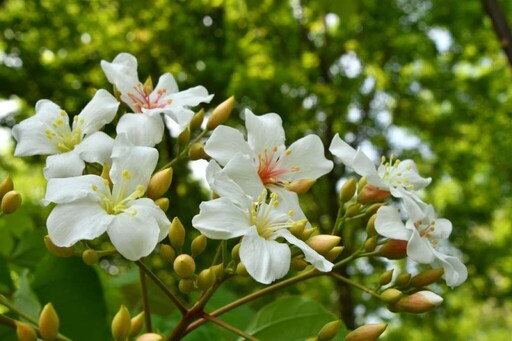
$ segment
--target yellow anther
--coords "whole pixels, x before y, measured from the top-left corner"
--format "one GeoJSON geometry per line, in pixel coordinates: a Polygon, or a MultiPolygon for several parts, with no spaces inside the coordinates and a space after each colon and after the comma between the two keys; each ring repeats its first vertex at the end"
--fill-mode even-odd
{"type": "Polygon", "coordinates": [[[289,210],[288,213],[289,216],[292,217],[296,214],[295,213],[294,210],[289,210]]]}
{"type": "Polygon", "coordinates": [[[65,116],[68,114],[63,110],[61,110],[60,113],[61,116],[65,116]]]}
{"type": "Polygon", "coordinates": [[[131,173],[127,170],[126,169],[122,171],[122,175],[125,179],[129,180],[131,177],[131,173]]]}
{"type": "Polygon", "coordinates": [[[275,146],[272,148],[273,152],[277,152],[278,148],[279,147],[275,146]]]}
{"type": "Polygon", "coordinates": [[[292,151],[288,149],[288,150],[285,151],[285,155],[288,156],[292,153],[292,151]]]}
{"type": "Polygon", "coordinates": [[[162,88],[157,91],[157,92],[159,95],[163,95],[167,90],[166,88],[162,88]]]}
{"type": "Polygon", "coordinates": [[[300,167],[298,166],[292,166],[291,169],[291,171],[299,171],[300,169],[300,167]]]}
{"type": "Polygon", "coordinates": [[[93,191],[97,191],[98,187],[96,185],[92,185],[92,189],[93,191]]]}

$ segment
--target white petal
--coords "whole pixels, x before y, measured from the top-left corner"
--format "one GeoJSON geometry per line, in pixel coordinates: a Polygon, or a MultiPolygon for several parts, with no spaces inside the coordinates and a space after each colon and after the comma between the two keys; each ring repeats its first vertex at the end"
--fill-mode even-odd
{"type": "Polygon", "coordinates": [[[58,178],[62,178],[73,177],[82,175],[83,170],[85,167],[85,163],[80,157],[79,153],[75,150],[69,152],[60,154],[52,155],[48,156],[46,160],[46,166],[44,169],[44,175],[46,179],[58,178]]]}
{"type": "Polygon", "coordinates": [[[208,238],[215,239],[221,239],[223,240],[238,237],[244,235],[251,227],[249,215],[249,212],[242,210],[236,206],[228,199],[220,197],[222,198],[200,203],[200,213],[192,218],[192,225],[208,238]]]}
{"type": "Polygon", "coordinates": [[[336,134],[331,142],[329,149],[330,152],[341,160],[343,164],[352,167],[353,160],[356,154],[356,150],[349,145],[336,134]]]}
{"type": "Polygon", "coordinates": [[[117,87],[120,92],[125,93],[133,89],[139,81],[137,71],[137,60],[133,55],[126,53],[119,53],[111,63],[101,60],[101,66],[109,82],[117,87]]]}
{"type": "Polygon", "coordinates": [[[398,171],[403,173],[405,177],[409,180],[409,183],[413,185],[415,191],[421,190],[430,184],[432,178],[422,178],[419,174],[415,165],[414,161],[408,159],[400,162],[397,168],[398,171]]]}
{"type": "Polygon", "coordinates": [[[452,287],[452,288],[460,285],[467,280],[468,274],[466,266],[462,263],[460,259],[456,257],[442,254],[436,251],[435,250],[435,254],[437,258],[439,263],[443,266],[444,270],[444,274],[443,276],[448,286],[452,287]]]}
{"type": "Polygon", "coordinates": [[[412,232],[408,231],[402,221],[400,214],[397,208],[393,206],[383,206],[377,211],[377,215],[375,221],[375,228],[377,232],[381,235],[392,239],[403,240],[409,240],[412,232]]]}
{"type": "Polygon", "coordinates": [[[373,162],[359,149],[358,149],[354,157],[352,164],[350,167],[353,168],[356,173],[367,177],[367,183],[374,186],[385,189],[386,187],[378,175],[377,170],[373,162]]]}
{"type": "Polygon", "coordinates": [[[135,145],[153,147],[162,140],[164,129],[164,124],[161,115],[154,115],[154,116],[143,114],[124,114],[119,121],[116,130],[118,134],[126,134],[129,140],[135,145]]]}
{"type": "Polygon", "coordinates": [[[209,95],[206,89],[201,86],[197,86],[171,95],[165,98],[171,100],[171,104],[167,106],[161,111],[172,119],[181,127],[188,125],[194,114],[194,111],[190,110],[189,107],[193,107],[201,103],[209,103],[213,97],[213,95],[209,95]]]}
{"type": "Polygon", "coordinates": [[[93,133],[103,128],[106,124],[111,122],[114,118],[118,109],[119,103],[107,90],[100,89],[95,94],[91,101],[86,105],[78,116],[78,118],[84,122],[82,133],[86,135],[93,133]]]}
{"type": "Polygon", "coordinates": [[[274,236],[278,237],[282,237],[288,241],[289,243],[294,245],[301,249],[305,256],[305,260],[311,264],[320,271],[325,272],[331,271],[333,267],[333,264],[327,260],[306,244],[306,243],[292,235],[288,230],[277,230],[274,236]]]}
{"type": "Polygon", "coordinates": [[[291,153],[282,155],[280,163],[280,168],[290,169],[294,166],[298,166],[300,170],[288,172],[282,176],[283,180],[292,181],[300,179],[316,179],[332,170],[333,166],[332,161],[326,159],[324,155],[324,147],[322,142],[317,135],[309,135],[294,142],[288,149],[291,153]]]}
{"type": "Polygon", "coordinates": [[[215,129],[206,143],[204,148],[207,154],[217,161],[219,164],[223,165],[227,164],[232,157],[237,153],[247,155],[253,158],[254,154],[245,140],[241,132],[233,128],[221,125],[215,129]]]}
{"type": "Polygon", "coordinates": [[[91,163],[107,164],[111,164],[111,160],[110,158],[112,151],[114,143],[114,139],[109,136],[103,132],[96,132],[84,138],[84,139],[80,144],[75,147],[75,149],[79,154],[84,161],[91,163]]]}
{"type": "MultiPolygon", "coordinates": [[[[206,169],[206,177],[207,181],[211,188],[213,192],[222,197],[229,199],[231,202],[239,207],[245,208],[250,206],[252,204],[252,200],[249,199],[242,188],[229,177],[227,175],[219,166],[215,161],[211,160],[208,165],[206,169]]],[[[258,193],[261,194],[261,191],[258,193]]]]}
{"type": "Polygon", "coordinates": [[[103,178],[95,175],[84,175],[82,176],[67,178],[60,178],[50,179],[48,182],[45,197],[43,201],[46,205],[52,202],[58,204],[69,203],[89,196],[89,200],[99,202],[101,194],[109,193],[110,191],[103,178]]]}
{"type": "Polygon", "coordinates": [[[140,146],[135,146],[130,143],[125,135],[121,134],[115,139],[112,155],[112,167],[109,174],[113,184],[113,197],[124,197],[134,192],[138,186],[142,186],[146,188],[149,181],[158,161],[158,152],[155,148],[140,146]],[[128,176],[123,175],[125,170],[129,172],[128,176]]]}
{"type": "Polygon", "coordinates": [[[168,73],[163,73],[165,74],[161,75],[157,84],[150,96],[152,98],[150,99],[155,99],[155,96],[158,96],[158,92],[163,89],[165,89],[165,92],[163,96],[166,97],[171,94],[177,93],[179,91],[178,86],[172,74],[168,73]]]}
{"type": "Polygon", "coordinates": [[[264,284],[269,284],[277,279],[280,279],[288,273],[290,265],[291,253],[288,245],[279,243],[273,240],[267,240],[259,236],[255,228],[251,228],[248,232],[242,239],[240,250],[240,257],[241,261],[245,266],[248,273],[257,281],[264,284]]]}
{"type": "Polygon", "coordinates": [[[260,196],[265,187],[264,186],[257,172],[257,170],[253,162],[248,155],[237,153],[232,158],[224,167],[223,172],[237,184],[240,186],[244,193],[255,199],[260,196]]]}
{"type": "Polygon", "coordinates": [[[150,254],[156,246],[160,232],[159,226],[154,216],[142,207],[132,206],[122,213],[116,215],[108,227],[107,231],[112,243],[121,255],[130,260],[135,261],[150,254]]]}
{"type": "Polygon", "coordinates": [[[254,115],[249,109],[245,109],[245,122],[247,130],[247,141],[252,150],[256,152],[261,152],[266,148],[271,149],[275,146],[278,147],[283,147],[285,140],[285,133],[282,125],[282,121],[280,116],[274,113],[271,113],[259,116],[254,115]]]}
{"type": "Polygon", "coordinates": [[[146,198],[140,198],[142,199],[135,200],[131,206],[132,209],[139,210],[143,210],[153,217],[156,221],[159,227],[159,232],[158,241],[163,240],[168,234],[169,228],[171,223],[166,215],[161,208],[157,206],[153,200],[146,198]]]}
{"type": "Polygon", "coordinates": [[[428,209],[428,205],[423,202],[414,195],[410,195],[413,193],[401,192],[397,193],[393,190],[391,190],[392,195],[395,197],[401,198],[404,207],[410,219],[414,221],[420,221],[426,217],[426,212],[428,209]]]}
{"type": "Polygon", "coordinates": [[[419,263],[428,264],[432,263],[435,259],[434,250],[429,240],[420,236],[419,232],[413,227],[411,237],[407,245],[407,254],[410,258],[419,263]]]}
{"type": "Polygon", "coordinates": [[[113,216],[108,215],[103,209],[100,204],[96,202],[92,202],[87,199],[83,199],[67,204],[61,204],[56,206],[50,214],[47,220],[48,233],[50,238],[55,245],[63,247],[67,247],[72,245],[81,240],[90,240],[100,236],[104,233],[113,216]]]}
{"type": "Polygon", "coordinates": [[[434,238],[440,240],[448,239],[452,231],[452,225],[450,221],[446,219],[436,219],[434,224],[433,225],[434,229],[431,233],[433,237],[434,238]]]}
{"type": "MultiPolygon", "coordinates": [[[[300,206],[298,195],[295,193],[278,186],[270,186],[271,191],[278,195],[279,206],[279,210],[286,212],[293,211],[293,220],[297,221],[306,218],[306,217],[300,206]]],[[[308,221],[306,228],[312,227],[308,221]]]]}

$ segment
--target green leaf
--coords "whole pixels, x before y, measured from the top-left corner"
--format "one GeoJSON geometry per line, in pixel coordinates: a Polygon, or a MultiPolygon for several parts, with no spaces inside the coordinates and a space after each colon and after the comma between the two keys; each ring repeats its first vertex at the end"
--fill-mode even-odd
{"type": "Polygon", "coordinates": [[[0,293],[3,294],[7,294],[11,293],[14,289],[14,286],[12,280],[10,276],[10,272],[9,268],[5,259],[1,254],[0,257],[0,293]]]}
{"type": "Polygon", "coordinates": [[[14,306],[27,315],[31,317],[35,320],[37,320],[41,309],[41,305],[35,293],[31,289],[28,277],[29,273],[29,269],[24,269],[21,274],[19,280],[19,288],[15,293],[13,297],[13,302],[14,306]]]}
{"type": "MultiPolygon", "coordinates": [[[[249,334],[260,340],[267,341],[277,340],[282,341],[302,341],[307,338],[315,336],[326,323],[337,319],[337,317],[323,307],[320,303],[304,297],[298,296],[289,296],[271,303],[262,308],[257,314],[246,331],[249,334]]],[[[342,333],[347,330],[343,326],[342,333]]]]}
{"type": "Polygon", "coordinates": [[[102,340],[107,340],[111,338],[107,325],[107,312],[102,288],[98,276],[93,267],[87,266],[78,258],[59,258],[49,254],[41,262],[37,268],[33,284],[33,288],[42,304],[52,302],[59,316],[61,324],[61,333],[70,338],[77,341],[102,340]]]}

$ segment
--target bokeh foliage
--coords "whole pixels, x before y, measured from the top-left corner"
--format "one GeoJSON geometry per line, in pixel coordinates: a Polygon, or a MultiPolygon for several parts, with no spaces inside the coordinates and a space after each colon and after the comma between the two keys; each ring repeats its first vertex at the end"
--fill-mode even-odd
{"type": "MultiPolygon", "coordinates": [[[[98,88],[111,89],[99,66],[100,59],[111,60],[118,52],[127,51],[138,57],[141,79],[150,74],[154,79],[164,72],[173,72],[182,89],[201,84],[215,95],[214,104],[234,94],[238,101],[236,112],[248,106],[257,114],[276,112],[282,115],[289,142],[311,132],[319,134],[327,146],[335,132],[356,145],[363,145],[380,155],[394,153],[403,158],[414,157],[423,173],[434,179],[425,196],[455,226],[451,241],[461,250],[470,274],[468,282],[453,292],[443,287],[438,288],[447,298],[441,309],[420,317],[390,315],[359,292],[351,291],[355,301],[365,302],[366,309],[346,301],[345,308],[355,312],[355,323],[362,323],[370,319],[393,319],[387,339],[437,340],[439,335],[452,340],[475,340],[506,339],[511,326],[512,258],[509,248],[512,238],[512,151],[511,73],[489,21],[479,1],[406,0],[284,1],[267,0],[117,1],[5,0],[0,3],[0,99],[17,98],[21,109],[6,115],[0,113],[0,123],[7,128],[31,115],[37,99],[48,98],[76,115],[98,88]]],[[[14,174],[16,184],[24,194],[25,204],[21,212],[0,222],[0,261],[20,277],[24,267],[33,270],[48,261],[41,239],[48,209],[38,205],[45,187],[40,173],[42,158],[15,160],[6,151],[0,162],[3,177],[7,171],[14,174]]],[[[336,186],[338,179],[348,174],[339,164],[334,173],[323,178],[307,198],[304,206],[312,221],[324,228],[329,227],[336,212],[336,186]]],[[[99,271],[105,292],[106,315],[111,316],[123,300],[137,295],[136,277],[121,261],[113,259],[106,271],[99,271]],[[114,265],[121,275],[107,275],[114,265]]],[[[171,196],[171,216],[179,215],[182,221],[189,222],[204,194],[197,182],[191,179],[185,164],[178,166],[171,196]]],[[[295,288],[325,303],[335,312],[340,310],[334,285],[329,282],[309,287],[307,282],[295,288]]],[[[355,277],[373,284],[376,279],[356,267],[347,270],[355,277]]],[[[37,272],[31,280],[40,285],[36,292],[41,300],[45,295],[37,272]]],[[[502,1],[503,10],[512,21],[512,3],[502,1]]],[[[1,293],[14,289],[14,283],[2,280],[1,293]]],[[[385,263],[369,264],[377,271],[384,269],[385,263]]],[[[242,124],[241,118],[235,115],[229,124],[242,124]]],[[[243,292],[243,284],[237,284],[232,290],[243,292]]],[[[168,145],[172,147],[175,141],[168,137],[168,145]]],[[[141,303],[133,301],[132,309],[141,303]]],[[[161,314],[172,313],[162,308],[161,314]]]]}

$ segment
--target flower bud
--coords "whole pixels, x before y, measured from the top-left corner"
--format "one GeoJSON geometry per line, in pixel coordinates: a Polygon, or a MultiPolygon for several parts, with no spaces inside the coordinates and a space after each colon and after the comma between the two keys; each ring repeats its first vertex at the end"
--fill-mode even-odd
{"type": "Polygon", "coordinates": [[[347,217],[352,217],[358,215],[360,211],[360,209],[362,205],[359,203],[353,203],[355,204],[351,204],[347,209],[347,211],[346,213],[347,217]]]}
{"type": "Polygon", "coordinates": [[[350,201],[356,192],[357,182],[356,178],[350,178],[343,184],[340,191],[339,198],[340,202],[343,203],[350,201]]]}
{"type": "Polygon", "coordinates": [[[391,282],[394,270],[395,269],[392,269],[385,272],[380,276],[379,280],[379,284],[382,286],[389,284],[391,282]]]}
{"type": "Polygon", "coordinates": [[[366,230],[367,233],[370,237],[378,235],[375,229],[375,222],[377,215],[375,214],[373,214],[369,219],[367,223],[366,230]]]}
{"type": "Polygon", "coordinates": [[[333,248],[338,245],[342,238],[338,236],[329,235],[323,234],[325,235],[317,235],[309,238],[306,242],[311,248],[320,254],[323,255],[327,254],[333,248]]]}
{"type": "Polygon", "coordinates": [[[335,337],[339,330],[342,325],[342,321],[340,320],[336,320],[328,323],[323,326],[317,335],[317,337],[318,341],[327,341],[332,339],[335,337]]]}
{"type": "Polygon", "coordinates": [[[151,94],[151,93],[153,90],[154,89],[152,79],[149,75],[144,83],[143,88],[145,94],[147,95],[151,94]]]}
{"type": "Polygon", "coordinates": [[[44,238],[44,242],[49,252],[56,256],[61,257],[69,257],[73,255],[73,248],[71,247],[61,247],[57,246],[53,243],[48,235],[47,234],[44,238]]]}
{"type": "Polygon", "coordinates": [[[403,297],[403,293],[400,291],[396,289],[392,288],[388,288],[381,293],[380,297],[382,301],[388,304],[393,304],[397,302],[403,297]]]}
{"type": "Polygon", "coordinates": [[[184,244],[185,238],[185,229],[180,220],[178,217],[175,217],[172,222],[170,227],[169,230],[168,234],[171,245],[177,250],[181,250],[184,244]]]}
{"type": "Polygon", "coordinates": [[[288,183],[284,185],[285,188],[290,191],[299,194],[303,194],[309,191],[309,190],[313,185],[316,181],[315,179],[301,179],[299,180],[293,181],[288,183]]]}
{"type": "Polygon", "coordinates": [[[367,182],[366,177],[361,177],[358,182],[357,189],[357,193],[359,194],[362,190],[366,184],[367,182]]]}
{"type": "Polygon", "coordinates": [[[6,193],[13,190],[14,189],[14,185],[12,180],[10,176],[8,175],[0,184],[0,201],[6,193]]]}
{"type": "Polygon", "coordinates": [[[378,250],[378,255],[390,259],[401,259],[407,257],[407,241],[403,240],[399,240],[391,239],[384,243],[378,250]]]}
{"type": "Polygon", "coordinates": [[[130,336],[134,336],[138,334],[139,334],[142,329],[143,324],[144,320],[144,312],[142,312],[135,316],[136,317],[131,318],[130,325],[130,336]]]}
{"type": "Polygon", "coordinates": [[[37,336],[36,332],[32,326],[26,323],[19,321],[15,321],[16,329],[16,333],[19,341],[37,341],[37,336]]]}
{"type": "Polygon", "coordinates": [[[1,208],[4,214],[10,214],[14,212],[21,206],[22,200],[21,196],[17,191],[11,190],[4,195],[1,201],[1,208]]]}
{"type": "Polygon", "coordinates": [[[438,306],[443,302],[443,298],[434,293],[430,291],[419,291],[409,296],[405,296],[396,303],[396,307],[401,310],[406,312],[418,314],[430,311],[434,309],[438,306]]]}
{"type": "Polygon", "coordinates": [[[173,173],[173,169],[170,167],[165,169],[154,174],[150,180],[148,186],[146,190],[146,195],[147,197],[155,200],[163,196],[167,191],[171,185],[173,173]]]}
{"type": "Polygon", "coordinates": [[[129,312],[127,308],[122,304],[119,310],[114,317],[111,324],[111,332],[114,340],[117,341],[126,341],[126,340],[130,334],[131,324],[131,317],[129,312]]]}
{"type": "Polygon", "coordinates": [[[186,254],[182,254],[178,256],[177,256],[173,264],[174,271],[181,277],[184,278],[188,278],[192,277],[195,271],[196,266],[194,260],[190,255],[186,254]]]}
{"type": "Polygon", "coordinates": [[[206,248],[207,244],[207,238],[203,235],[199,235],[198,237],[194,238],[194,239],[191,244],[191,252],[193,257],[195,257],[203,253],[206,248]]]}
{"type": "Polygon", "coordinates": [[[376,236],[372,236],[366,240],[364,244],[364,248],[366,252],[371,252],[375,250],[377,246],[377,241],[378,237],[376,236]]]}
{"type": "Polygon", "coordinates": [[[138,341],[162,341],[164,340],[162,336],[158,334],[154,333],[146,333],[141,335],[135,340],[138,341]]]}
{"type": "Polygon", "coordinates": [[[294,222],[290,228],[289,229],[290,232],[295,236],[299,238],[302,238],[305,227],[307,224],[307,219],[301,219],[301,220],[294,222]]]}
{"type": "Polygon", "coordinates": [[[110,165],[106,164],[103,164],[102,172],[100,176],[104,179],[107,180],[109,185],[112,186],[112,182],[110,176],[110,169],[111,169],[110,165]]]}
{"type": "Polygon", "coordinates": [[[215,108],[210,116],[206,126],[208,130],[213,130],[218,126],[224,123],[229,117],[233,109],[235,102],[235,98],[236,97],[232,96],[220,104],[215,108]]]}
{"type": "Polygon", "coordinates": [[[49,341],[54,340],[57,336],[59,331],[59,327],[60,323],[59,318],[52,304],[49,303],[45,305],[40,314],[38,323],[40,336],[45,341],[49,341]]]}
{"type": "Polygon", "coordinates": [[[291,266],[294,270],[301,271],[305,269],[308,264],[303,258],[293,258],[291,261],[291,266]]]}
{"type": "Polygon", "coordinates": [[[411,278],[410,285],[419,288],[430,285],[431,284],[436,282],[441,278],[444,273],[444,269],[442,268],[437,268],[435,269],[430,269],[423,272],[411,278]]]}
{"type": "MultiPolygon", "coordinates": [[[[312,235],[317,232],[317,228],[309,228],[307,229],[303,229],[303,231],[300,237],[299,238],[303,240],[308,240],[311,236],[312,235]]],[[[305,219],[302,220],[306,222],[304,223],[307,223],[307,220],[305,219]]],[[[296,223],[298,223],[297,221],[296,223]]]]}
{"type": "Polygon", "coordinates": [[[198,160],[203,159],[208,160],[210,159],[209,155],[205,152],[203,143],[196,142],[191,145],[188,154],[190,159],[193,160],[198,160]]]}
{"type": "Polygon", "coordinates": [[[82,259],[84,263],[91,266],[97,263],[99,259],[99,255],[98,255],[97,251],[96,251],[92,249],[86,249],[82,254],[82,259]]]}
{"type": "Polygon", "coordinates": [[[390,191],[380,189],[374,186],[366,184],[360,192],[358,196],[357,201],[362,204],[365,204],[378,201],[381,201],[390,197],[391,195],[390,191]]]}
{"type": "Polygon", "coordinates": [[[380,202],[382,203],[377,203],[373,204],[367,208],[366,213],[367,216],[371,216],[375,214],[378,210],[381,207],[385,205],[385,203],[380,202]]]}
{"type": "Polygon", "coordinates": [[[202,108],[196,113],[195,113],[190,122],[189,126],[191,131],[192,131],[196,130],[200,128],[204,119],[204,113],[205,113],[203,108],[202,108]]]}
{"type": "Polygon", "coordinates": [[[161,244],[160,247],[159,253],[162,259],[167,262],[172,263],[173,263],[176,257],[176,253],[175,251],[170,245],[166,244],[161,244]]]}
{"type": "Polygon", "coordinates": [[[403,273],[399,275],[398,275],[394,282],[397,287],[403,288],[409,285],[411,277],[411,274],[407,273],[403,273]]]}
{"type": "Polygon", "coordinates": [[[246,268],[244,264],[240,262],[237,266],[236,269],[236,273],[240,276],[244,277],[249,276],[249,273],[248,273],[246,268]]]}
{"type": "Polygon", "coordinates": [[[155,204],[159,207],[160,207],[161,210],[165,212],[168,210],[170,202],[168,198],[163,197],[155,200],[155,204]]]}
{"type": "Polygon", "coordinates": [[[361,326],[350,332],[346,335],[345,340],[348,341],[373,341],[378,339],[380,335],[384,332],[388,325],[384,323],[378,323],[376,324],[368,324],[361,326]]]}
{"type": "Polygon", "coordinates": [[[186,127],[179,135],[177,140],[180,147],[187,145],[190,140],[191,132],[189,127],[186,127]]]}
{"type": "Polygon", "coordinates": [[[211,268],[209,268],[201,271],[198,276],[196,282],[196,284],[199,289],[203,291],[208,289],[209,288],[213,285],[215,281],[215,277],[213,272],[211,268]]]}
{"type": "Polygon", "coordinates": [[[221,279],[224,273],[224,266],[221,262],[220,264],[214,265],[211,268],[214,274],[215,278],[219,279],[220,277],[221,279]]]}
{"type": "Polygon", "coordinates": [[[238,242],[233,248],[231,252],[232,259],[236,262],[239,262],[240,260],[239,252],[241,244],[239,243],[238,242]]]}
{"type": "Polygon", "coordinates": [[[343,246],[337,246],[333,248],[325,255],[325,258],[329,261],[333,262],[343,251],[345,247],[343,246]]]}
{"type": "Polygon", "coordinates": [[[193,291],[194,289],[194,281],[191,279],[180,279],[178,287],[181,293],[187,294],[193,291]]]}

